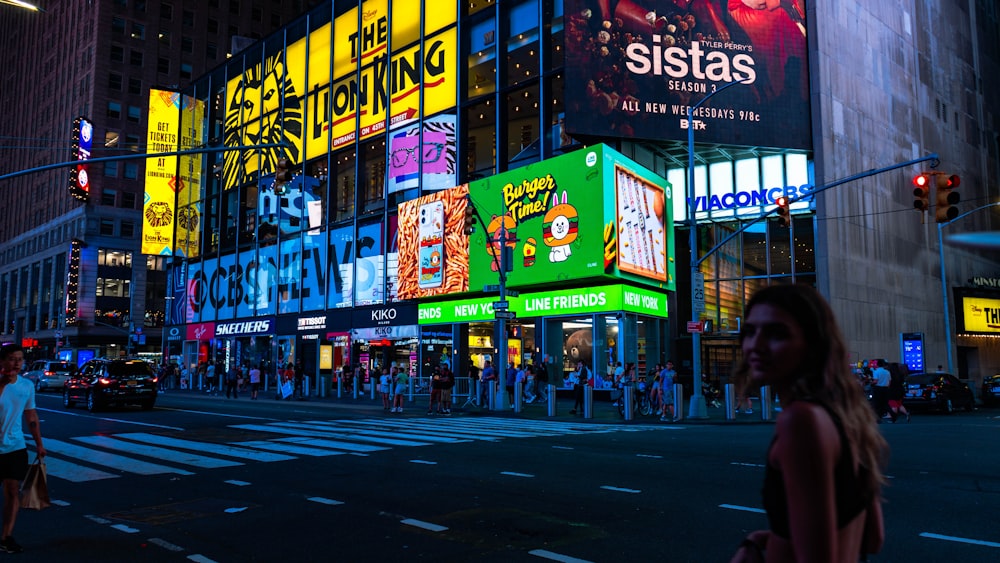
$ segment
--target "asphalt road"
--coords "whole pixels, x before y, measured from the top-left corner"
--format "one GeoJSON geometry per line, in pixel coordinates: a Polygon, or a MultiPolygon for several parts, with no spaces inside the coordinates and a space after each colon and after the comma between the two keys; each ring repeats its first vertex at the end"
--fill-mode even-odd
{"type": "MultiPolygon", "coordinates": [[[[547,420],[539,409],[522,417],[462,413],[449,417],[427,417],[419,407],[394,416],[368,404],[231,400],[191,393],[162,394],[155,410],[121,409],[91,414],[81,407],[65,410],[58,395],[42,394],[37,400],[49,456],[50,490],[56,505],[42,512],[22,511],[14,533],[30,561],[376,561],[727,561],[745,532],[767,526],[760,507],[761,464],[773,427],[768,424],[660,424],[651,418],[628,424],[612,419],[585,421],[566,415],[547,420]]],[[[996,526],[1000,484],[1000,409],[950,415],[917,415],[910,424],[881,425],[893,449],[886,493],[887,547],[872,561],[987,561],[1000,559],[1000,532],[996,526]]]]}

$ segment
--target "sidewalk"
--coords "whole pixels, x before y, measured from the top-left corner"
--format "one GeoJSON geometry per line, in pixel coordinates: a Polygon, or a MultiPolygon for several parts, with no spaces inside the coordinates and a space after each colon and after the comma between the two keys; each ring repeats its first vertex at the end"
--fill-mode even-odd
{"type": "MultiPolygon", "coordinates": [[[[661,422],[656,415],[644,416],[636,415],[632,421],[627,421],[619,415],[617,408],[607,401],[595,401],[593,407],[593,418],[585,419],[581,413],[571,414],[573,399],[560,397],[556,401],[556,415],[552,417],[547,416],[547,403],[522,404],[522,412],[517,413],[510,407],[507,412],[492,411],[470,404],[464,407],[458,406],[466,403],[464,396],[455,401],[451,410],[453,418],[463,416],[517,418],[529,420],[548,420],[589,422],[607,424],[678,425],[728,425],[773,424],[774,420],[767,421],[761,420],[760,411],[756,410],[751,414],[737,413],[734,420],[726,421],[724,409],[707,407],[708,419],[693,419],[686,417],[678,421],[661,422]]],[[[355,413],[364,412],[374,416],[381,414],[388,417],[400,417],[427,416],[428,395],[414,395],[414,401],[405,401],[402,415],[383,412],[380,396],[373,400],[367,394],[354,399],[349,395],[338,399],[336,395],[324,397],[311,396],[303,399],[277,400],[274,388],[258,393],[258,402],[296,404],[304,401],[313,406],[344,409],[355,413]]],[[[233,401],[226,398],[224,392],[216,395],[196,390],[172,389],[162,392],[164,396],[179,396],[209,401],[233,401]]],[[[249,391],[239,393],[238,401],[249,401],[249,391]]]]}

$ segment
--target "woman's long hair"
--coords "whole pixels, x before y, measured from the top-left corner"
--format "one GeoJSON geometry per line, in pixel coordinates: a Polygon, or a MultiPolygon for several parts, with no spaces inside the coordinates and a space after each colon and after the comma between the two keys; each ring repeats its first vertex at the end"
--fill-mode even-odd
{"type": "MultiPolygon", "coordinates": [[[[760,304],[767,304],[778,308],[792,317],[802,331],[807,348],[798,376],[781,398],[785,403],[802,399],[822,405],[838,419],[842,426],[847,442],[842,448],[846,447],[859,464],[859,474],[867,492],[876,493],[884,482],[882,471],[888,451],[887,443],[877,428],[877,418],[865,398],[861,384],[851,371],[844,341],[831,308],[823,297],[811,286],[795,284],[769,286],[756,292],[747,304],[745,315],[749,315],[753,307],[760,304]]],[[[744,357],[737,365],[736,374],[749,386],[748,365],[744,357]]]]}

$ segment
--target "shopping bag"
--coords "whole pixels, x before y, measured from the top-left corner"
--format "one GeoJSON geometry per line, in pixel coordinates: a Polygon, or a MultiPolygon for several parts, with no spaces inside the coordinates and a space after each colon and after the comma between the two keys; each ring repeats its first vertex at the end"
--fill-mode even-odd
{"type": "Polygon", "coordinates": [[[29,468],[21,487],[21,508],[39,510],[52,506],[51,505],[49,494],[47,487],[47,475],[45,465],[41,458],[37,457],[35,461],[29,468]]]}
{"type": "Polygon", "coordinates": [[[294,386],[291,380],[287,380],[282,384],[280,389],[281,391],[282,398],[285,399],[289,398],[294,392],[294,386]]]}

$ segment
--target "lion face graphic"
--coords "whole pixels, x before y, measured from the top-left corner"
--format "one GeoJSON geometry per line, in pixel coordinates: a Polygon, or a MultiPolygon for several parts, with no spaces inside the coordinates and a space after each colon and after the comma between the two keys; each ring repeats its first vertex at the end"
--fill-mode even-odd
{"type": "Polygon", "coordinates": [[[190,207],[183,207],[178,210],[177,215],[177,222],[179,227],[191,231],[197,230],[199,223],[199,214],[196,208],[190,207]]]}
{"type": "Polygon", "coordinates": [[[160,201],[155,201],[147,205],[144,213],[146,220],[151,227],[165,227],[170,225],[173,221],[170,203],[160,201]]]}
{"type": "Polygon", "coordinates": [[[274,172],[278,158],[288,158],[297,164],[300,160],[299,151],[302,140],[302,100],[296,93],[294,84],[287,75],[282,51],[264,60],[263,64],[248,68],[243,75],[230,81],[228,85],[224,140],[226,146],[243,146],[283,142],[286,148],[247,149],[225,152],[223,158],[223,187],[227,190],[237,185],[253,181],[263,173],[274,172]]]}

